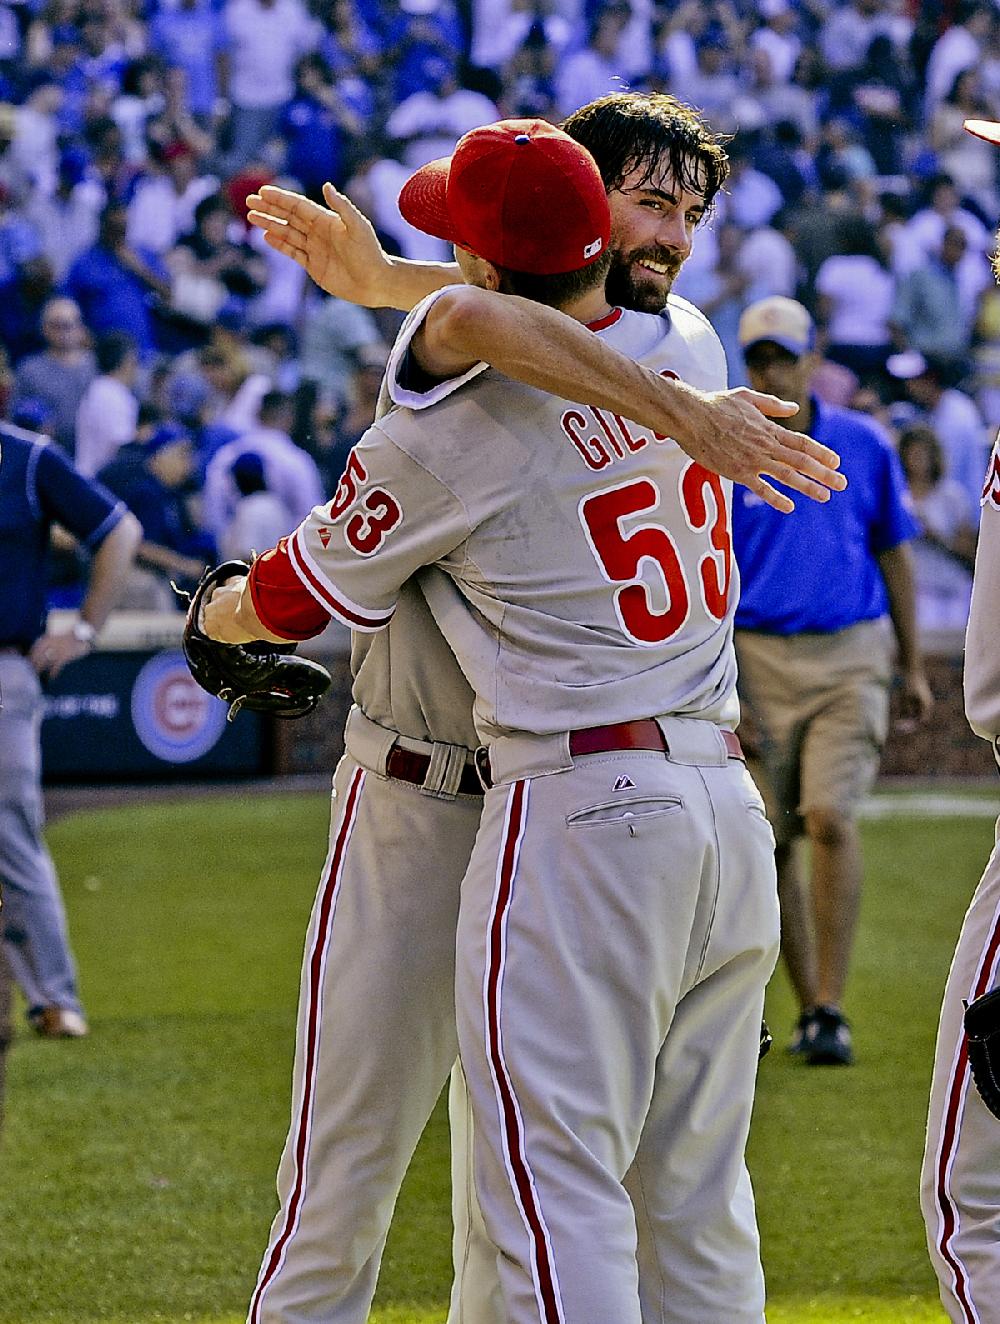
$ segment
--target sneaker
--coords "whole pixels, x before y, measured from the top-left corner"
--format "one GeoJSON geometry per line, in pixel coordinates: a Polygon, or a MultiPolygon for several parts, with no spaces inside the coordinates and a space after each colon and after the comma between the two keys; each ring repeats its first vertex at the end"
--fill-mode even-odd
{"type": "Polygon", "coordinates": [[[81,1038],[87,1036],[89,1028],[83,1016],[73,1009],[49,1006],[32,1011],[29,1016],[29,1020],[36,1033],[42,1037],[55,1038],[81,1038]]]}
{"type": "Polygon", "coordinates": [[[773,1039],[766,1020],[762,1018],[760,1030],[759,1052],[758,1061],[762,1060],[770,1050],[773,1044],[773,1039]]]}
{"type": "Polygon", "coordinates": [[[851,1032],[848,1023],[837,1008],[821,1005],[814,1008],[805,1030],[802,1052],[808,1065],[851,1065],[854,1060],[851,1032]]]}
{"type": "Polygon", "coordinates": [[[801,1055],[805,1052],[807,1030],[812,1020],[814,1012],[812,1008],[801,1012],[794,1028],[791,1039],[786,1047],[786,1053],[793,1055],[801,1055]]]}

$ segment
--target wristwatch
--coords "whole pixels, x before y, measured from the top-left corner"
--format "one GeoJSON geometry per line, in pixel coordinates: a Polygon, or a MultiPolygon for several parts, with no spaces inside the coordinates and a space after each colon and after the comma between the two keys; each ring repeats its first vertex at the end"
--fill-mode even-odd
{"type": "Polygon", "coordinates": [[[89,622],[82,619],[78,619],[71,628],[71,634],[78,641],[92,649],[96,638],[97,632],[94,626],[89,622]]]}

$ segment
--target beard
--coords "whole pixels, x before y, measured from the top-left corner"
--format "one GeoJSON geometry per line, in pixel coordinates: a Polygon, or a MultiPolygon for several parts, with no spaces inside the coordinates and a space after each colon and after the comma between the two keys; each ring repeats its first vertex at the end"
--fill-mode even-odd
{"type": "Polygon", "coordinates": [[[606,296],[611,303],[625,308],[648,313],[660,313],[666,305],[666,300],[684,260],[675,252],[665,249],[634,250],[628,254],[617,252],[613,256],[606,283],[606,296]],[[658,277],[651,273],[645,273],[636,265],[643,260],[653,261],[667,268],[667,273],[658,277]]]}

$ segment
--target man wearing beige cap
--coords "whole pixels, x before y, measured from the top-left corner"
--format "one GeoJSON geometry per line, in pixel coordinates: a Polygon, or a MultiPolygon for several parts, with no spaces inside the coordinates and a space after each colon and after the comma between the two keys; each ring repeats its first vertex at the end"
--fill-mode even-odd
{"type": "MultiPolygon", "coordinates": [[[[1000,1314],[1000,993],[1000,849],[994,848],[968,909],[955,951],[943,999],[933,1072],[922,1177],[921,1200],[931,1260],[939,1281],[942,1302],[950,1319],[958,1324],[998,1324],[1000,1314]],[[977,1072],[975,1085],[970,1072],[970,1058],[977,1072]]],[[[990,741],[1000,762],[1000,651],[997,647],[998,603],[1000,596],[1000,442],[990,458],[981,499],[982,513],[965,654],[964,686],[966,715],[975,733],[990,741]]],[[[1000,122],[966,121],[966,130],[1000,146],[1000,122]]]]}
{"type": "Polygon", "coordinates": [[[744,583],[735,622],[741,698],[760,729],[765,797],[776,837],[783,954],[801,1012],[790,1048],[811,1065],[848,1065],[854,1051],[842,1004],[859,905],[862,866],[855,812],[876,774],[887,727],[894,640],[905,703],[916,719],[925,717],[932,702],[916,644],[913,584],[907,542],[916,531],[905,505],[900,465],[884,436],[868,416],[822,403],[809,393],[815,363],[813,322],[803,305],[774,296],[751,305],[740,320],[739,335],[752,385],[797,402],[801,409],[788,424],[838,448],[848,490],[816,520],[800,506],[789,517],[771,521],[766,507],[749,492],[734,493],[734,551],[744,583]],[[796,860],[797,839],[805,835],[811,846],[811,884],[807,899],[796,860]]]}

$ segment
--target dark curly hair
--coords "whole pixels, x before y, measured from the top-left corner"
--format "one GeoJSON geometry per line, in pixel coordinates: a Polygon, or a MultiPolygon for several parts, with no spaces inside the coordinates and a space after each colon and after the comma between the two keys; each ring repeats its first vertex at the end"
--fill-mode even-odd
{"type": "Polygon", "coordinates": [[[726,136],[715,134],[696,110],[666,93],[621,92],[607,95],[573,112],[561,127],[593,155],[608,193],[619,190],[626,177],[636,171],[641,172],[637,188],[647,184],[667,163],[674,180],[685,189],[703,195],[707,210],[729,175],[726,136]]]}

